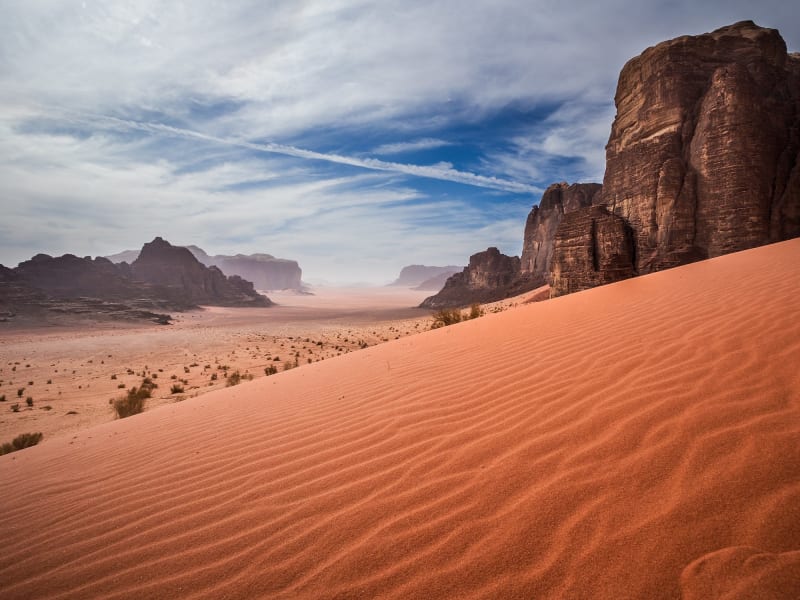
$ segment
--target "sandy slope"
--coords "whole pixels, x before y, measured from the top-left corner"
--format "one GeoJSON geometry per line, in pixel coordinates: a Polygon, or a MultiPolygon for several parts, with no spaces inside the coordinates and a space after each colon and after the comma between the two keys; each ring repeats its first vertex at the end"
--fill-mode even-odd
{"type": "Polygon", "coordinates": [[[800,582],[800,239],[664,272],[406,338],[159,409],[0,458],[0,540],[0,595],[4,598],[174,597],[235,598],[664,598],[797,598],[800,582]]]}

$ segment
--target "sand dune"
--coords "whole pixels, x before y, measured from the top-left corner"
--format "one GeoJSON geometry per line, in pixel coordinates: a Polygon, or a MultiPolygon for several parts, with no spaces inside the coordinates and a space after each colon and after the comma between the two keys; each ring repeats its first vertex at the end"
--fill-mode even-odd
{"type": "Polygon", "coordinates": [[[4,598],[680,598],[797,598],[800,578],[800,239],[639,278],[398,340],[165,407],[0,458],[0,539],[0,595],[4,598]]]}

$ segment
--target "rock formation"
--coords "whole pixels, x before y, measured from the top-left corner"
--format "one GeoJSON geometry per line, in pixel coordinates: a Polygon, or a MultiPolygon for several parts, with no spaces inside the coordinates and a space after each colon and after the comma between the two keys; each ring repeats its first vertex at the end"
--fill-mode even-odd
{"type": "Polygon", "coordinates": [[[419,307],[433,309],[445,307],[464,306],[474,303],[492,302],[525,291],[518,288],[520,265],[519,257],[511,257],[500,253],[496,247],[490,247],[485,251],[472,255],[468,265],[462,272],[452,275],[438,294],[425,299],[419,307]]]}
{"type": "Polygon", "coordinates": [[[79,257],[69,254],[56,258],[41,253],[11,269],[0,266],[0,320],[19,314],[45,316],[52,313],[93,317],[108,317],[125,320],[146,319],[162,323],[169,323],[169,315],[152,311],[180,311],[196,308],[202,304],[222,306],[270,306],[272,301],[254,291],[253,284],[237,276],[225,277],[219,269],[202,265],[187,249],[173,246],[159,237],[144,246],[133,264],[125,263],[115,264],[106,258],[79,257]]]}
{"type": "Polygon", "coordinates": [[[629,223],[635,235],[637,272],[641,274],[708,257],[712,257],[800,235],[800,55],[787,55],[786,46],[777,30],[761,28],[747,20],[701,36],[685,36],[651,47],[623,67],[615,96],[617,111],[607,148],[607,164],[600,202],[629,223]]]}
{"type": "Polygon", "coordinates": [[[438,266],[410,265],[402,268],[398,277],[390,286],[416,287],[418,289],[438,291],[449,276],[461,271],[464,267],[454,266],[438,266]],[[434,278],[441,278],[442,285],[432,288],[428,286],[435,285],[434,278]]]}
{"type": "Polygon", "coordinates": [[[302,271],[297,262],[293,260],[276,258],[270,254],[259,253],[248,255],[238,254],[233,256],[221,255],[210,256],[198,246],[186,246],[201,263],[207,266],[215,266],[228,276],[237,275],[246,280],[252,282],[257,289],[266,290],[280,290],[285,289],[302,290],[302,271]]]}
{"type": "Polygon", "coordinates": [[[551,295],[558,296],[625,279],[634,275],[634,262],[633,231],[622,218],[610,213],[604,206],[590,206],[566,214],[561,221],[555,239],[551,278],[551,295]]]}
{"type": "MultiPolygon", "coordinates": [[[[613,281],[798,236],[800,232],[800,55],[788,53],[779,32],[745,21],[699,36],[685,36],[653,46],[626,64],[621,73],[615,98],[617,112],[606,149],[607,159],[603,188],[592,200],[593,209],[579,209],[570,220],[564,217],[555,233],[551,267],[552,295],[556,296],[613,281]],[[602,206],[622,221],[615,221],[595,210],[602,206]]],[[[543,209],[532,212],[526,232],[523,269],[533,270],[531,256],[542,256],[551,231],[543,209]],[[539,239],[528,235],[529,228],[541,233],[539,239]]]]}
{"type": "Polygon", "coordinates": [[[576,184],[569,185],[565,182],[553,184],[546,189],[538,205],[534,206],[527,219],[524,234],[521,262],[521,275],[528,277],[538,285],[544,284],[549,278],[554,244],[558,227],[564,215],[584,207],[591,206],[600,193],[601,185],[596,183],[576,184]]]}
{"type": "Polygon", "coordinates": [[[217,267],[207,267],[195,258],[191,251],[183,247],[173,246],[158,236],[151,242],[144,245],[138,257],[130,266],[132,275],[134,279],[158,285],[168,290],[178,298],[186,298],[190,303],[223,306],[267,306],[272,303],[268,298],[255,292],[253,284],[235,275],[227,278],[217,267]]]}

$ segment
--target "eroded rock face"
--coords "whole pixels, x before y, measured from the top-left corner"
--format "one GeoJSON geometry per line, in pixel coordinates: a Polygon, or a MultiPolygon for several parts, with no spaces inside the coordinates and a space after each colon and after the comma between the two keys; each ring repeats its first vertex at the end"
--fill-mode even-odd
{"type": "Polygon", "coordinates": [[[564,216],[558,229],[553,250],[551,296],[558,296],[583,290],[628,278],[634,276],[634,245],[633,232],[624,220],[601,206],[592,206],[579,209],[564,216]]]}
{"type": "Polygon", "coordinates": [[[564,215],[587,206],[591,206],[600,193],[602,186],[596,183],[576,184],[569,185],[565,182],[553,184],[546,189],[538,206],[534,206],[526,221],[521,259],[521,275],[540,285],[549,280],[554,243],[557,229],[564,215]]]}
{"type": "Polygon", "coordinates": [[[173,246],[158,236],[151,242],[144,245],[138,257],[130,267],[134,279],[161,286],[194,303],[221,306],[267,306],[272,303],[268,298],[255,292],[253,284],[237,276],[226,277],[217,267],[207,267],[197,260],[188,248],[173,246]]]}
{"type": "Polygon", "coordinates": [[[776,30],[762,28],[744,21],[701,36],[685,36],[653,46],[626,64],[621,73],[615,99],[617,113],[607,147],[607,165],[600,202],[627,222],[634,231],[637,273],[644,273],[800,235],[800,133],[800,58],[787,54],[785,43],[776,30]]]}
{"type": "Polygon", "coordinates": [[[482,303],[495,301],[526,290],[519,288],[520,257],[503,255],[496,247],[490,247],[485,251],[472,255],[468,265],[462,272],[452,275],[439,293],[424,300],[420,306],[424,308],[436,308],[464,306],[474,303],[482,303]]]}

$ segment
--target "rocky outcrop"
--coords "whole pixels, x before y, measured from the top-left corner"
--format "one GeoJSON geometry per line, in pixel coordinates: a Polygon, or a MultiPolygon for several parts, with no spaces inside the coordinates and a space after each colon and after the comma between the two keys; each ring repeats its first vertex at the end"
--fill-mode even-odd
{"type": "Polygon", "coordinates": [[[217,267],[207,267],[197,260],[187,248],[173,246],[158,236],[151,242],[144,245],[138,257],[130,266],[132,277],[138,280],[161,286],[177,298],[185,298],[190,302],[200,305],[235,306],[268,306],[272,303],[268,298],[255,292],[253,284],[237,276],[226,277],[217,267]]]}
{"type": "Polygon", "coordinates": [[[255,288],[263,290],[280,290],[285,289],[302,290],[302,271],[297,261],[277,258],[269,254],[259,253],[248,255],[239,254],[231,256],[223,255],[210,256],[198,246],[186,246],[201,263],[207,266],[216,266],[225,274],[229,276],[236,275],[254,284],[255,288]]]}
{"type": "Polygon", "coordinates": [[[534,206],[527,219],[524,234],[521,262],[521,275],[529,278],[538,285],[544,284],[549,278],[556,232],[564,215],[592,204],[599,196],[602,186],[596,183],[574,184],[570,185],[565,182],[553,184],[546,189],[538,205],[534,206]]]}
{"type": "Polygon", "coordinates": [[[634,246],[632,230],[622,218],[611,213],[603,206],[590,206],[566,214],[561,221],[555,240],[552,267],[551,295],[558,296],[625,279],[634,275],[634,246]]]}
{"type": "Polygon", "coordinates": [[[747,20],[701,36],[685,36],[654,46],[627,63],[621,72],[615,99],[617,111],[607,148],[607,165],[600,202],[631,225],[635,237],[637,273],[645,273],[800,235],[800,58],[787,54],[785,43],[776,30],[761,28],[747,20]]]}
{"type": "Polygon", "coordinates": [[[449,278],[439,293],[424,300],[419,307],[433,309],[447,307],[465,306],[474,303],[482,303],[496,301],[526,290],[521,288],[519,279],[520,267],[520,257],[503,255],[496,247],[491,247],[470,257],[469,265],[449,278]]]}
{"type": "Polygon", "coordinates": [[[398,278],[390,286],[416,287],[421,290],[431,290],[436,291],[440,289],[449,276],[461,271],[464,267],[454,266],[438,266],[410,265],[402,268],[398,278]],[[442,285],[435,287],[437,281],[441,280],[442,285]]]}

